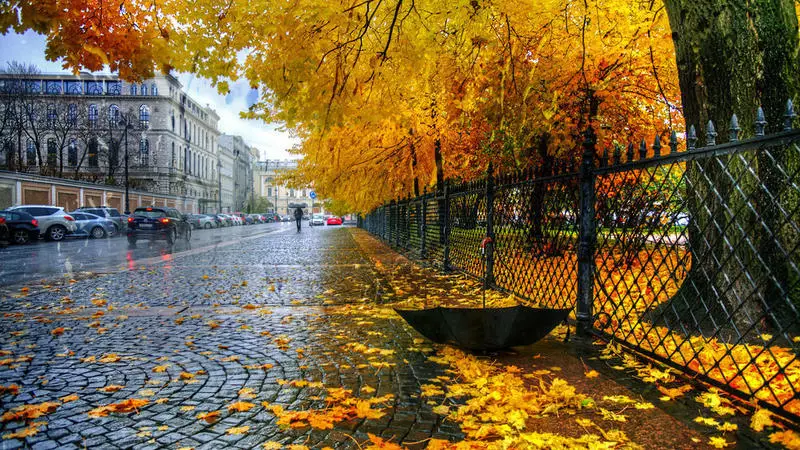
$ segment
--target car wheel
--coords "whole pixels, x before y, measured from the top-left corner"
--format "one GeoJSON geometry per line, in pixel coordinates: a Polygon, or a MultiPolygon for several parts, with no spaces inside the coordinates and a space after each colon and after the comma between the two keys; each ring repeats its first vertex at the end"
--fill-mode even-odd
{"type": "Polygon", "coordinates": [[[104,229],[99,226],[93,227],[90,234],[92,238],[96,239],[100,239],[106,237],[106,233],[104,229]]]}
{"type": "Polygon", "coordinates": [[[205,229],[209,229],[211,228],[211,224],[208,222],[206,222],[203,227],[205,229]]]}
{"type": "Polygon", "coordinates": [[[13,230],[11,237],[13,243],[22,245],[28,243],[30,239],[30,235],[28,231],[23,229],[13,230]]]}
{"type": "Polygon", "coordinates": [[[60,225],[52,225],[47,231],[46,236],[48,240],[55,241],[59,241],[63,240],[66,235],[66,228],[60,225]]]}
{"type": "Polygon", "coordinates": [[[173,245],[176,239],[176,232],[174,228],[172,228],[167,232],[167,236],[166,238],[167,242],[169,245],[173,245]]]}
{"type": "Polygon", "coordinates": [[[191,228],[187,228],[186,232],[185,233],[184,237],[187,242],[191,239],[192,232],[191,228]]]}

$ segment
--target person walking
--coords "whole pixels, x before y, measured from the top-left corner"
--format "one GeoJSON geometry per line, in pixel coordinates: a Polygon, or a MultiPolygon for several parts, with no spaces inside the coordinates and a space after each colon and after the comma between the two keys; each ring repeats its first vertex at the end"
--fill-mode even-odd
{"type": "Polygon", "coordinates": [[[303,212],[302,208],[297,207],[299,208],[295,208],[294,215],[295,221],[296,219],[297,232],[299,233],[301,230],[301,226],[303,214],[303,212]]]}

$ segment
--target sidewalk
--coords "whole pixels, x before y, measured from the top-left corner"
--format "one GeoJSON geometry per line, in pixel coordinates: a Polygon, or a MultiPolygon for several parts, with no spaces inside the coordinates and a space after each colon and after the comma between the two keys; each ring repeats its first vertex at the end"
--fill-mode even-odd
{"type": "Polygon", "coordinates": [[[534,346],[478,357],[425,341],[389,308],[387,302],[446,296],[474,300],[476,283],[415,266],[359,229],[325,229],[267,235],[212,251],[189,254],[117,272],[14,290],[0,300],[0,352],[0,436],[0,448],[200,448],[399,448],[475,448],[708,448],[715,437],[751,449],[768,435],[747,433],[749,421],[741,412],[723,418],[686,395],[667,402],[653,384],[639,381],[634,373],[649,375],[668,387],[685,385],[685,381],[664,382],[671,375],[638,366],[632,359],[602,356],[603,346],[562,342],[564,328],[534,346]],[[716,420],[718,425],[702,425],[692,421],[698,416],[716,420]]]}

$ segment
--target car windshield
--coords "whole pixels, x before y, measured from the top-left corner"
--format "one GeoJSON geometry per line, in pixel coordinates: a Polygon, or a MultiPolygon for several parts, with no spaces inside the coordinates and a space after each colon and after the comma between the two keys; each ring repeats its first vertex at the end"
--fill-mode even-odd
{"type": "Polygon", "coordinates": [[[165,217],[165,213],[160,210],[138,209],[134,211],[134,216],[142,216],[150,218],[158,218],[165,217]]]}
{"type": "Polygon", "coordinates": [[[322,219],[325,217],[322,215],[316,214],[312,216],[314,217],[312,218],[317,219],[322,219]]]}

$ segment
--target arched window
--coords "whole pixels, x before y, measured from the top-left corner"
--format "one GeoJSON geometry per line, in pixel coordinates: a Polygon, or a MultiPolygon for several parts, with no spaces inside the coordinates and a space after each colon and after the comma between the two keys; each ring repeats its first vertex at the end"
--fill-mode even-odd
{"type": "Polygon", "coordinates": [[[130,87],[130,94],[132,95],[136,95],[137,93],[137,87],[135,84],[131,84],[130,87]]]}
{"type": "Polygon", "coordinates": [[[150,147],[148,138],[143,138],[140,140],[139,153],[140,165],[145,166],[149,165],[149,155],[150,147]]]}
{"type": "Polygon", "coordinates": [[[175,121],[174,110],[171,114],[171,121],[172,131],[175,132],[175,121]]]}
{"type": "Polygon", "coordinates": [[[94,104],[90,104],[88,108],[88,123],[90,128],[94,128],[97,127],[98,113],[98,109],[96,105],[94,104]]]}
{"type": "Polygon", "coordinates": [[[173,141],[171,144],[171,162],[170,166],[173,168],[175,167],[176,163],[175,143],[173,141]]]}
{"type": "Polygon", "coordinates": [[[151,95],[156,96],[158,95],[157,87],[155,83],[154,83],[152,84],[151,85],[151,95]]]}
{"type": "Polygon", "coordinates": [[[77,125],[77,122],[78,108],[76,104],[73,103],[68,105],[67,117],[68,123],[68,124],[73,126],[77,125]]]}
{"type": "Polygon", "coordinates": [[[150,112],[150,108],[146,105],[141,105],[139,109],[139,114],[140,128],[144,129],[149,128],[150,112]]]}
{"type": "Polygon", "coordinates": [[[68,149],[68,166],[77,166],[77,144],[75,139],[71,137],[68,149]]]}
{"type": "Polygon", "coordinates": [[[57,163],[58,146],[56,140],[50,137],[47,142],[47,165],[50,167],[55,167],[57,163]]]}
{"type": "Polygon", "coordinates": [[[27,165],[31,166],[36,164],[36,160],[37,156],[36,147],[32,139],[28,139],[26,143],[26,157],[27,165]]]}
{"type": "Polygon", "coordinates": [[[56,123],[57,114],[56,110],[56,106],[52,104],[51,104],[47,106],[47,123],[50,128],[54,127],[56,123]]]}
{"type": "Polygon", "coordinates": [[[120,123],[120,111],[118,106],[114,104],[109,106],[107,114],[108,116],[109,126],[116,128],[120,123]]]}
{"type": "Polygon", "coordinates": [[[147,92],[147,86],[144,84],[142,84],[141,87],[141,95],[144,96],[148,95],[147,92]]]}
{"type": "Polygon", "coordinates": [[[98,142],[96,138],[92,138],[89,142],[88,149],[88,163],[89,167],[98,167],[98,146],[99,148],[98,142]]]}

